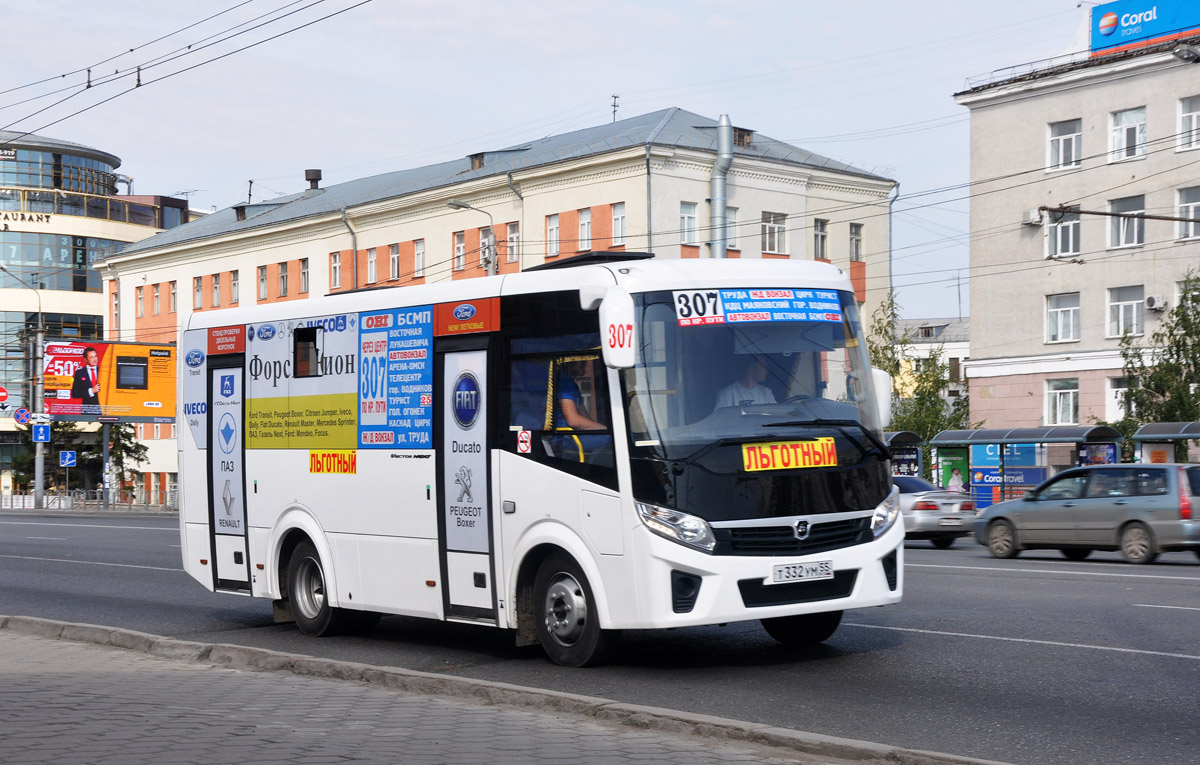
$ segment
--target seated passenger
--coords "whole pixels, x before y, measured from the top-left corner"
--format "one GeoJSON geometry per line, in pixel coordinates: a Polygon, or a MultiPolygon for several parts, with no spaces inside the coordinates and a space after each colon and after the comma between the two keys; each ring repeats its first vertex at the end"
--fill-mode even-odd
{"type": "Polygon", "coordinates": [[[740,379],[725,387],[719,392],[714,409],[728,407],[778,403],[770,388],[763,384],[767,376],[768,371],[765,359],[760,356],[753,356],[749,361],[740,379]]]}

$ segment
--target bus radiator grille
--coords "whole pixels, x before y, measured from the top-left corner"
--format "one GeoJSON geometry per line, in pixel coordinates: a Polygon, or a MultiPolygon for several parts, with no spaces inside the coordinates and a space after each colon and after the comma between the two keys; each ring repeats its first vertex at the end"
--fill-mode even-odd
{"type": "Polygon", "coordinates": [[[794,525],[755,526],[751,527],[722,527],[714,528],[717,544],[713,554],[720,555],[808,555],[847,547],[871,541],[870,518],[863,518],[812,524],[808,537],[802,541],[796,538],[794,525]]]}

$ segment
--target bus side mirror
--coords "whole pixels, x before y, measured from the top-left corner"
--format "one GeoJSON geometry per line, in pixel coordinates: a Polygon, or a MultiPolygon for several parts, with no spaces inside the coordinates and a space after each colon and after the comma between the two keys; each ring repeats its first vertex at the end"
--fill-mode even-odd
{"type": "Polygon", "coordinates": [[[876,368],[872,368],[872,380],[877,407],[879,415],[880,426],[885,429],[890,423],[892,415],[891,384],[891,376],[883,370],[876,368]]]}
{"type": "Polygon", "coordinates": [[[623,288],[616,285],[607,288],[599,308],[599,319],[603,360],[607,368],[626,369],[634,366],[636,354],[635,349],[636,324],[633,297],[623,288]]]}

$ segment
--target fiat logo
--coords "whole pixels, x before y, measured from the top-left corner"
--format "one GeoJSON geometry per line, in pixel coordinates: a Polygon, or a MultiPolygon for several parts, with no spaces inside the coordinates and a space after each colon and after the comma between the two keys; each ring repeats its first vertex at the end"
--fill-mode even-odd
{"type": "Polygon", "coordinates": [[[794,534],[796,539],[802,541],[808,539],[810,532],[810,523],[806,520],[801,520],[796,522],[794,529],[794,534]]]}

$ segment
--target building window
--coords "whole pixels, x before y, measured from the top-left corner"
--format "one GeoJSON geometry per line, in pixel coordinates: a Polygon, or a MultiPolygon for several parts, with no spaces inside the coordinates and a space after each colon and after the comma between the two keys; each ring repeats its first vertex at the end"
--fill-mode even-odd
{"type": "Polygon", "coordinates": [[[578,211],[579,221],[579,232],[577,250],[589,250],[591,246],[591,212],[590,208],[585,208],[578,211]]]}
{"type": "Polygon", "coordinates": [[[1200,96],[1194,96],[1180,100],[1179,149],[1193,149],[1200,148],[1200,96]]]}
{"type": "Polygon", "coordinates": [[[300,261],[300,293],[305,294],[309,293],[309,263],[308,258],[302,258],[300,261]]]}
{"type": "Polygon", "coordinates": [[[145,434],[144,423],[138,423],[137,428],[137,440],[145,440],[145,434]]]}
{"type": "Polygon", "coordinates": [[[1069,379],[1054,379],[1046,380],[1046,425],[1069,425],[1078,423],[1078,397],[1079,391],[1077,378],[1069,379]]]}
{"type": "Polygon", "coordinates": [[[1080,340],[1080,327],[1079,323],[1080,301],[1080,293],[1067,293],[1047,296],[1047,342],[1052,343],[1059,342],[1076,341],[1080,340]]]}
{"type": "Polygon", "coordinates": [[[160,285],[156,284],[152,288],[152,307],[153,315],[160,315],[160,285]]]}
{"type": "Polygon", "coordinates": [[[1106,421],[1110,423],[1117,422],[1126,416],[1128,404],[1127,398],[1129,385],[1127,377],[1110,377],[1108,381],[1105,414],[1106,421]]]}
{"type": "Polygon", "coordinates": [[[506,255],[508,263],[516,263],[519,259],[519,246],[520,242],[519,223],[515,222],[507,224],[507,251],[506,255]]]}
{"type": "Polygon", "coordinates": [[[137,287],[135,292],[136,298],[136,315],[139,319],[144,316],[144,304],[143,287],[137,287]]]}
{"type": "Polygon", "coordinates": [[[1130,159],[1143,156],[1145,152],[1146,132],[1146,111],[1144,107],[1112,113],[1112,138],[1110,160],[1115,161],[1130,159]]]}
{"type": "Polygon", "coordinates": [[[849,239],[849,259],[853,262],[863,262],[862,240],[863,224],[857,223],[849,223],[850,232],[849,239]]]}
{"type": "Polygon", "coordinates": [[[268,293],[267,268],[266,266],[258,266],[258,298],[261,302],[267,300],[268,293]]]}
{"type": "Polygon", "coordinates": [[[1054,170],[1080,166],[1081,159],[1082,119],[1051,123],[1050,130],[1048,168],[1054,170]]]}
{"type": "Polygon", "coordinates": [[[278,293],[281,298],[288,294],[288,262],[281,262],[279,265],[279,288],[278,293]]]}
{"type": "Polygon", "coordinates": [[[391,244],[389,252],[389,279],[394,280],[399,278],[399,267],[400,261],[398,244],[391,244]]]}
{"type": "Polygon", "coordinates": [[[761,248],[763,253],[786,254],[785,228],[786,222],[786,213],[763,212],[761,226],[761,248]]]}
{"type": "Polygon", "coordinates": [[[230,287],[230,300],[231,304],[235,304],[239,303],[240,299],[239,272],[238,269],[231,272],[230,287]]]}
{"type": "Polygon", "coordinates": [[[740,249],[738,242],[738,208],[734,208],[726,207],[726,245],[727,249],[740,249]]]}
{"type": "Polygon", "coordinates": [[[335,253],[330,254],[331,270],[330,274],[331,286],[332,289],[340,288],[341,284],[341,270],[340,253],[335,253]]]}
{"type": "Polygon", "coordinates": [[[1200,237],[1200,186],[1182,189],[1179,192],[1179,208],[1178,217],[1187,219],[1180,222],[1179,238],[1187,238],[1200,237]]]}
{"type": "Polygon", "coordinates": [[[828,231],[828,221],[823,219],[814,219],[814,246],[813,253],[814,259],[829,260],[827,241],[828,231]]]}
{"type": "Polygon", "coordinates": [[[612,204],[612,245],[617,246],[621,246],[625,244],[625,238],[626,234],[625,225],[625,203],[621,202],[612,204]]]}
{"type": "Polygon", "coordinates": [[[1115,214],[1110,218],[1110,248],[1144,245],[1145,233],[1145,219],[1141,217],[1127,217],[1144,215],[1145,209],[1144,196],[1139,196],[1124,198],[1111,201],[1109,205],[1110,212],[1115,214]]]}
{"type": "Polygon", "coordinates": [[[1137,335],[1143,334],[1144,328],[1144,287],[1141,285],[1112,288],[1108,290],[1109,315],[1108,330],[1108,337],[1118,337],[1126,333],[1137,335]]]}
{"type": "Polygon", "coordinates": [[[546,236],[547,244],[547,258],[559,255],[559,216],[555,214],[547,217],[547,232],[546,236]]]}
{"type": "Polygon", "coordinates": [[[367,252],[367,283],[370,284],[377,282],[377,253],[376,248],[369,248],[367,252]]]}
{"type": "Polygon", "coordinates": [[[193,308],[197,310],[202,309],[202,300],[203,296],[202,289],[202,277],[194,277],[193,292],[193,308]]]}
{"type": "Polygon", "coordinates": [[[155,423],[153,427],[153,434],[154,432],[153,438],[157,440],[161,438],[161,427],[159,423],[155,423]]]}
{"type": "Polygon", "coordinates": [[[212,278],[212,307],[218,307],[221,303],[221,278],[220,274],[214,274],[212,278]]]}
{"type": "Polygon", "coordinates": [[[169,285],[169,312],[173,313],[177,312],[177,281],[171,281],[169,285]]]}
{"type": "Polygon", "coordinates": [[[1052,213],[1052,219],[1056,221],[1047,227],[1047,256],[1052,258],[1077,256],[1081,253],[1080,244],[1080,215],[1076,213],[1052,213]]]}
{"type": "Polygon", "coordinates": [[[456,232],[454,235],[454,270],[459,271],[465,269],[465,232],[456,232]]]}
{"type": "Polygon", "coordinates": [[[425,247],[423,238],[414,242],[414,269],[413,276],[419,278],[424,277],[425,273],[425,247]]]}
{"type": "Polygon", "coordinates": [[[492,227],[484,227],[480,231],[479,264],[481,268],[487,268],[493,257],[495,252],[495,239],[492,227]]]}
{"type": "Polygon", "coordinates": [[[680,242],[684,245],[696,245],[696,203],[682,202],[680,206],[680,242]]]}

